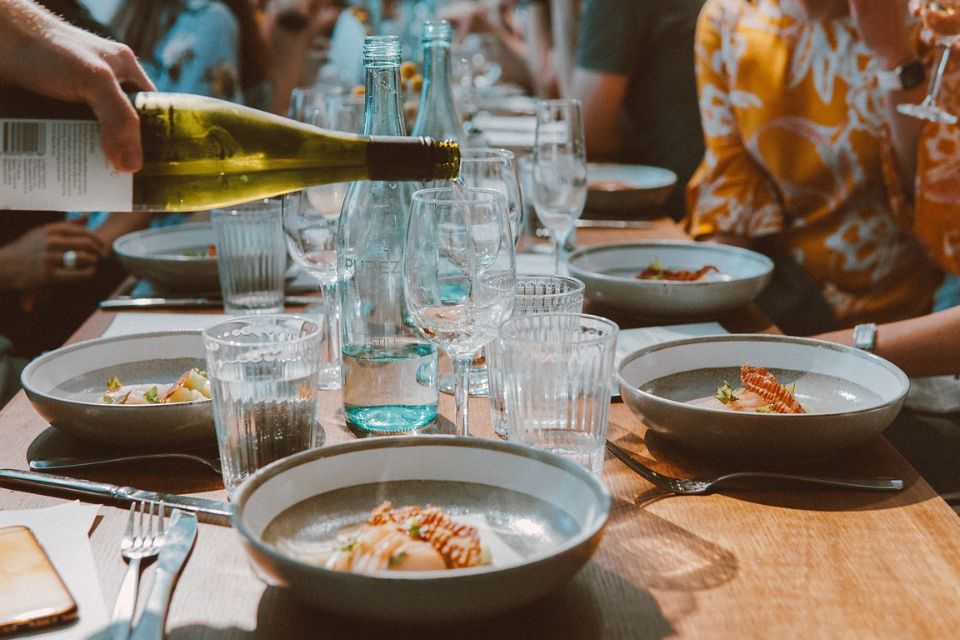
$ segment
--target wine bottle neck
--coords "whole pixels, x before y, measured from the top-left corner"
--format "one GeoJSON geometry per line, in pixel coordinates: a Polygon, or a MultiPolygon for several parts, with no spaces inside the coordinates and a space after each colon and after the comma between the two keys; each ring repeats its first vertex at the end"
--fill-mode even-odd
{"type": "Polygon", "coordinates": [[[370,180],[404,180],[425,181],[453,179],[458,175],[460,158],[459,146],[451,141],[443,141],[435,144],[431,138],[389,137],[373,136],[367,152],[367,162],[370,180]]]}

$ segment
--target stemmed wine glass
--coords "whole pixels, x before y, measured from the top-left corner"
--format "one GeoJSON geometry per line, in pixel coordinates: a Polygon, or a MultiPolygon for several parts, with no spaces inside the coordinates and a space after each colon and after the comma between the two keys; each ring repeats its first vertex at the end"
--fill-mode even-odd
{"type": "MultiPolygon", "coordinates": [[[[514,154],[510,150],[492,148],[462,149],[458,182],[464,187],[493,189],[501,193],[505,199],[515,248],[522,232],[524,222],[523,217],[524,210],[517,167],[514,154]]],[[[486,396],[489,392],[489,385],[487,369],[482,350],[471,366],[469,374],[469,395],[474,396],[486,396]]],[[[441,377],[439,385],[440,390],[447,393],[453,393],[455,389],[453,374],[449,373],[441,377]]]]}
{"type": "MultiPolygon", "coordinates": [[[[328,364],[320,371],[320,388],[336,389],[341,386],[341,371],[340,304],[337,292],[337,266],[336,241],[340,214],[348,183],[338,183],[313,187],[285,196],[283,215],[283,224],[288,251],[294,261],[318,281],[320,289],[326,353],[322,354],[322,361],[328,364]]],[[[354,96],[344,95],[327,95],[323,105],[305,109],[302,117],[308,122],[329,129],[351,132],[360,132],[363,121],[363,102],[354,96]]]]}
{"type": "Polygon", "coordinates": [[[938,104],[943,77],[947,67],[953,45],[960,41],[960,2],[956,0],[925,0],[919,4],[919,12],[925,29],[933,35],[937,44],[944,48],[935,72],[929,84],[927,95],[920,104],[897,104],[897,111],[902,114],[932,122],[943,122],[949,124],[956,124],[959,118],[946,110],[938,104]]]}
{"type": "Polygon", "coordinates": [[[540,101],[537,106],[535,144],[533,152],[533,174],[532,179],[534,207],[541,224],[548,230],[555,244],[555,272],[559,273],[562,248],[567,237],[583,210],[587,195],[587,175],[582,113],[580,101],[569,99],[540,101]]]}
{"type": "Polygon", "coordinates": [[[469,435],[467,377],[471,362],[483,346],[492,340],[499,326],[512,313],[515,284],[515,250],[504,197],[498,191],[455,186],[417,191],[413,198],[404,254],[405,300],[413,323],[431,341],[443,349],[449,358],[454,371],[457,433],[464,436],[469,435]]]}

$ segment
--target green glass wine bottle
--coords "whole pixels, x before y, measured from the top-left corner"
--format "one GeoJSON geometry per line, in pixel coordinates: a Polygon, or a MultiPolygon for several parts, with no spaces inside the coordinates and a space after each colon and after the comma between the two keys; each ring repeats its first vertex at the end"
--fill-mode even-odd
{"type": "Polygon", "coordinates": [[[417,181],[454,178],[459,171],[459,148],[456,142],[404,136],[365,136],[329,131],[236,104],[196,95],[142,92],[130,96],[140,116],[145,166],[134,175],[113,172],[100,149],[99,126],[85,107],[54,101],[0,86],[0,209],[95,211],[100,210],[187,211],[215,208],[293,191],[317,184],[362,180],[417,181]]]}

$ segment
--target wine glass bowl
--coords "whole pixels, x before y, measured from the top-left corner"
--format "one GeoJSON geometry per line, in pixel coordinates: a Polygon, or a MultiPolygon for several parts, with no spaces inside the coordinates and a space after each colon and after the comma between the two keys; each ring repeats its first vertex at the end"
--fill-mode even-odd
{"type": "Polygon", "coordinates": [[[468,436],[467,399],[467,379],[469,367],[474,357],[495,335],[497,328],[512,312],[515,284],[515,257],[512,233],[503,194],[491,189],[454,187],[426,189],[414,193],[404,255],[404,294],[411,321],[428,339],[446,352],[453,366],[458,433],[468,436]]]}
{"type": "Polygon", "coordinates": [[[534,206],[538,218],[543,226],[550,232],[555,244],[555,272],[559,273],[560,257],[567,236],[582,213],[587,198],[587,168],[581,107],[579,100],[562,99],[540,101],[537,106],[535,142],[533,157],[532,183],[534,206]]]}

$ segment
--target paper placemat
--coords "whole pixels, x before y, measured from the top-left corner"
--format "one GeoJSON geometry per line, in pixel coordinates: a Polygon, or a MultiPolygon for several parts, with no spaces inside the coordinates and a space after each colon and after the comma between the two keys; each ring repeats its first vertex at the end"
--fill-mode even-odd
{"type": "MultiPolygon", "coordinates": [[[[109,620],[88,535],[100,507],[74,501],[52,507],[28,510],[0,511],[0,527],[23,525],[31,530],[57,570],[78,606],[78,621],[54,628],[42,634],[43,640],[89,638],[108,625],[109,620]]],[[[119,555],[119,539],[116,551],[119,555]]]]}
{"type": "Polygon", "coordinates": [[[157,313],[141,312],[124,312],[117,314],[101,337],[111,337],[165,331],[200,331],[208,327],[223,321],[231,317],[224,314],[157,313]]]}

